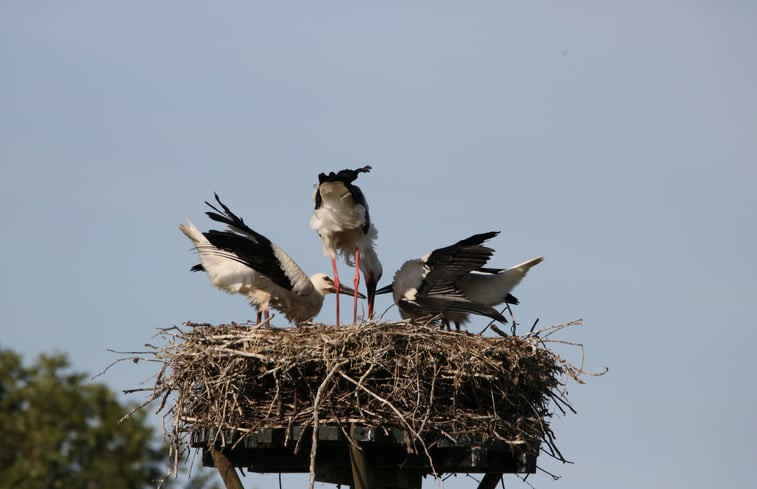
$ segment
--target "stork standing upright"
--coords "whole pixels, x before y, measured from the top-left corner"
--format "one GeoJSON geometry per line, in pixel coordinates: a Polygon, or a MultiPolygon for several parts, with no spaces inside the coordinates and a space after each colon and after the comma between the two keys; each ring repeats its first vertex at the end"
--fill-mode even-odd
{"type": "Polygon", "coordinates": [[[392,284],[377,290],[377,295],[391,292],[403,318],[417,318],[427,316],[441,315],[445,324],[454,321],[458,330],[461,324],[467,321],[470,314],[483,315],[504,323],[506,319],[492,307],[504,302],[517,304],[518,300],[509,293],[521,280],[531,267],[541,262],[544,258],[537,258],[508,269],[483,268],[495,250],[482,245],[485,241],[496,236],[498,231],[474,235],[449,246],[435,250],[421,258],[406,261],[395,274],[392,284]]]}
{"type": "MultiPolygon", "coordinates": [[[[195,244],[201,263],[192,267],[193,271],[205,270],[214,286],[227,292],[245,295],[253,306],[257,308],[257,324],[261,324],[261,315],[268,321],[270,306],[282,312],[287,320],[297,323],[311,319],[320,311],[325,294],[335,292],[334,281],[326,274],[318,273],[308,277],[286,252],[262,235],[251,229],[222,203],[219,197],[215,195],[216,200],[223,210],[217,208],[209,203],[205,203],[214,210],[206,213],[211,219],[228,225],[229,230],[223,231],[212,230],[202,234],[188,218],[186,224],[180,224],[179,228],[195,244]]],[[[341,293],[352,295],[355,291],[343,286],[341,293]]]]}
{"type": "Polygon", "coordinates": [[[382,267],[375,250],[374,243],[378,233],[370,219],[368,205],[362,191],[353,183],[361,173],[368,173],[371,169],[370,165],[355,170],[345,169],[338,172],[322,173],[318,175],[319,183],[314,194],[315,209],[310,220],[310,226],[317,231],[323,242],[323,254],[330,256],[333,270],[335,287],[337,292],[336,307],[336,326],[340,324],[339,294],[341,287],[336,262],[336,254],[342,254],[347,264],[355,267],[354,286],[353,322],[357,324],[357,294],[361,271],[365,280],[368,303],[368,319],[372,318],[377,284],[382,275],[382,267]]]}

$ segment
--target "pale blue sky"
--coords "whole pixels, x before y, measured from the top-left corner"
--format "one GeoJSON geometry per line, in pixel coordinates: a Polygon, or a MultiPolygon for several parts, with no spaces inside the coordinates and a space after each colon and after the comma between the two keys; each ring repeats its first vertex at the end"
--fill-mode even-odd
{"type": "MultiPolygon", "coordinates": [[[[757,403],[752,353],[757,337],[754,313],[757,191],[757,4],[745,1],[583,2],[317,2],[34,2],[5,1],[0,6],[0,203],[4,211],[0,305],[3,315],[0,344],[32,356],[55,350],[69,353],[76,368],[95,374],[115,358],[105,349],[140,350],[158,328],[186,321],[245,321],[255,315],[242,299],[215,291],[204,276],[187,271],[196,261],[177,225],[187,215],[205,229],[204,202],[215,191],[251,225],[287,250],[308,273],[331,270],[315,233],[307,226],[318,172],[373,164],[373,173],[359,177],[379,232],[378,249],[387,281],[402,262],[477,232],[500,229],[493,266],[506,266],[543,254],[546,258],[515,292],[523,304],[514,310],[522,323],[550,324],[584,317],[585,327],[563,332],[562,339],[584,342],[588,369],[610,368],[610,374],[568,388],[578,414],[553,421],[559,447],[576,464],[563,466],[542,457],[540,464],[564,477],[557,483],[540,474],[529,480],[540,488],[750,487],[757,425],[751,413],[757,403]]],[[[150,371],[130,364],[113,369],[102,379],[116,390],[135,387],[150,371]]],[[[451,489],[473,486],[473,480],[458,477],[445,483],[451,489]]],[[[253,476],[246,483],[265,487],[276,479],[253,476]]],[[[287,486],[304,485],[303,476],[284,476],[287,486]]],[[[318,318],[333,321],[332,299],[318,318]]],[[[386,295],[376,302],[380,312],[390,304],[386,295]]],[[[526,487],[511,478],[508,487],[526,487]]]]}

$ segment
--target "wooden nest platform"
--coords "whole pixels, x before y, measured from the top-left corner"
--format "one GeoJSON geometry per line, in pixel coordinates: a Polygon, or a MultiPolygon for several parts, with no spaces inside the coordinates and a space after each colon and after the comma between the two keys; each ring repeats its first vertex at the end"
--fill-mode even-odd
{"type": "Polygon", "coordinates": [[[165,344],[149,354],[163,364],[150,398],[162,400],[166,433],[176,456],[189,446],[203,448],[208,466],[220,452],[231,465],[259,472],[309,472],[314,480],[352,485],[357,451],[376,474],[395,474],[380,487],[420,487],[421,475],[454,472],[483,473],[534,473],[540,449],[563,461],[548,423],[554,409],[572,410],[562,389],[567,376],[579,381],[580,371],[549,350],[540,335],[492,337],[440,330],[426,325],[398,322],[339,327],[315,324],[283,329],[237,325],[192,324],[159,330],[165,344]]]}

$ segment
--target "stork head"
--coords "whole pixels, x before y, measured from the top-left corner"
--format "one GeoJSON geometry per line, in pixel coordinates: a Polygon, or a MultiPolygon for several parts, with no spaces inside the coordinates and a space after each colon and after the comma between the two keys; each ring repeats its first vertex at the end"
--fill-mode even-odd
{"type": "Polygon", "coordinates": [[[377,236],[377,232],[374,226],[370,225],[368,234],[364,235],[364,241],[360,247],[362,251],[360,257],[359,266],[364,278],[366,287],[368,303],[368,318],[372,319],[374,311],[374,304],[377,285],[383,274],[383,269],[373,246],[373,241],[377,236]]]}
{"type": "MultiPolygon", "coordinates": [[[[316,273],[309,278],[317,291],[323,296],[324,296],[330,293],[335,293],[335,285],[333,279],[329,276],[323,273],[316,273]]],[[[354,296],[355,290],[340,283],[340,294],[354,296]]],[[[363,294],[358,292],[358,297],[363,299],[367,297],[363,294]]]]}
{"type": "Polygon", "coordinates": [[[382,275],[382,270],[381,265],[377,260],[376,262],[377,267],[370,269],[368,273],[364,273],[368,303],[368,318],[373,319],[375,297],[377,293],[377,285],[382,275]]]}

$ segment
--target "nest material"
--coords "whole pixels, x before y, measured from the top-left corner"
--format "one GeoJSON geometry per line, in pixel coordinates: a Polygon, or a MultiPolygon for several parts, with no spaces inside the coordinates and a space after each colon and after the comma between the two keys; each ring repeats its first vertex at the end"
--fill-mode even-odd
{"type": "Polygon", "coordinates": [[[176,327],[160,330],[166,345],[155,349],[151,356],[163,363],[150,399],[164,399],[158,411],[166,409],[167,433],[173,448],[180,449],[192,432],[204,429],[233,430],[243,435],[263,429],[353,423],[359,426],[403,429],[408,435],[408,448],[431,445],[442,436],[453,441],[465,438],[485,442],[525,445],[536,452],[544,441],[550,454],[562,460],[549,427],[550,405],[571,410],[562,388],[566,375],[579,382],[581,372],[545,347],[542,339],[535,335],[490,337],[445,331],[426,326],[403,322],[370,324],[353,327],[314,325],[285,329],[227,325],[216,326],[186,323],[184,328],[176,327]]]}

